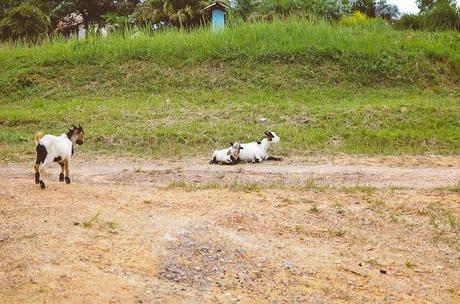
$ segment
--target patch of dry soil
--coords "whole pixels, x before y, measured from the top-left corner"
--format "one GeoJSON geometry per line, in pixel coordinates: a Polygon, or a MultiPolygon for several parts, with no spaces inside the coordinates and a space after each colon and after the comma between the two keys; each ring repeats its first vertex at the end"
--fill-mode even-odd
{"type": "Polygon", "coordinates": [[[460,194],[453,189],[442,190],[435,187],[458,187],[459,177],[458,158],[423,160],[419,163],[400,162],[381,159],[335,159],[297,160],[230,167],[206,165],[204,158],[175,161],[145,161],[100,158],[89,162],[75,161],[71,169],[72,185],[57,182],[58,168],[50,168],[45,180],[48,187],[42,191],[34,182],[30,164],[0,164],[0,303],[344,303],[383,303],[406,302],[460,303],[460,194]],[[200,190],[178,187],[176,181],[184,181],[204,185],[214,179],[224,182],[258,183],[262,186],[239,191],[209,185],[200,190]],[[317,184],[331,187],[294,187],[312,180],[317,184]],[[378,188],[347,187],[343,185],[354,186],[372,185],[378,188]],[[272,186],[277,179],[283,182],[283,187],[272,186]]]}

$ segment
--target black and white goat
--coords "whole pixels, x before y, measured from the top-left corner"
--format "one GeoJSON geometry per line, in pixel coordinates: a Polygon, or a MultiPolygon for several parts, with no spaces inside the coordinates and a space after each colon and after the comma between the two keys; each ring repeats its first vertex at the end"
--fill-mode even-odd
{"type": "Polygon", "coordinates": [[[240,153],[239,157],[242,162],[260,162],[264,160],[269,160],[280,161],[282,158],[268,156],[268,149],[271,144],[276,144],[280,143],[280,138],[273,132],[267,131],[264,132],[265,136],[261,141],[242,144],[241,145],[244,150],[240,153]]]}
{"type": "Polygon", "coordinates": [[[35,183],[40,185],[41,189],[45,189],[45,183],[40,178],[40,170],[44,167],[54,162],[58,162],[61,167],[61,172],[59,178],[60,183],[64,181],[68,184],[70,183],[69,172],[69,164],[74,151],[75,145],[82,145],[84,141],[84,132],[81,126],[77,127],[73,124],[71,129],[69,128],[67,133],[63,133],[61,136],[45,135],[41,132],[37,132],[35,136],[36,148],[37,155],[34,167],[35,171],[35,183]]]}
{"type": "Polygon", "coordinates": [[[240,153],[240,150],[243,149],[240,144],[240,142],[236,142],[232,144],[231,142],[231,147],[226,149],[216,150],[214,152],[211,159],[210,164],[226,164],[230,165],[239,163],[240,161],[239,157],[240,153]]]}

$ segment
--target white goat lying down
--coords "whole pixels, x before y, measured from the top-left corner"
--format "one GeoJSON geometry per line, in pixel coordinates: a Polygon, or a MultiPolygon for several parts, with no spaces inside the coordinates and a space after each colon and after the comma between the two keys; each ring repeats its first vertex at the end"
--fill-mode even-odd
{"type": "Polygon", "coordinates": [[[212,164],[225,164],[229,165],[236,164],[240,161],[239,157],[240,153],[240,150],[243,149],[240,144],[240,142],[236,141],[238,142],[232,143],[230,148],[218,150],[215,150],[209,163],[212,164]]]}
{"type": "Polygon", "coordinates": [[[248,143],[244,144],[241,144],[241,149],[243,149],[239,155],[240,160],[243,162],[254,162],[258,163],[264,160],[268,160],[281,161],[281,158],[273,157],[268,156],[267,151],[271,144],[276,144],[280,143],[280,138],[273,132],[267,131],[263,133],[266,135],[261,141],[248,143]]]}
{"type": "Polygon", "coordinates": [[[58,162],[61,167],[61,172],[59,178],[60,183],[64,181],[64,171],[65,173],[65,181],[68,185],[70,183],[69,172],[69,164],[74,151],[75,145],[82,145],[84,141],[84,132],[81,126],[77,127],[73,124],[72,128],[69,128],[67,133],[62,134],[61,136],[45,135],[41,132],[37,132],[35,136],[36,148],[37,155],[36,160],[36,164],[34,165],[35,173],[35,183],[40,185],[41,189],[45,189],[45,183],[40,178],[40,170],[44,167],[54,162],[58,162]]]}

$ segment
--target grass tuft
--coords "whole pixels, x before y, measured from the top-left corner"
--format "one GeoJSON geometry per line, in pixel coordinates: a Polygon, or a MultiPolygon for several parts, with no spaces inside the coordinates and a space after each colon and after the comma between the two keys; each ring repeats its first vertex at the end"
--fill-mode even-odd
{"type": "Polygon", "coordinates": [[[91,228],[98,220],[99,216],[101,212],[100,209],[97,213],[90,217],[83,220],[82,223],[83,227],[87,228],[91,228]]]}

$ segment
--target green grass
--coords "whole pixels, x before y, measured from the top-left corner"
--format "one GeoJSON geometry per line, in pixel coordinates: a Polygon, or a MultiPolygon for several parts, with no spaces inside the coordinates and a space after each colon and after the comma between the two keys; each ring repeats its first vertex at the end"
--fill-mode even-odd
{"type": "Polygon", "coordinates": [[[0,160],[13,160],[34,157],[33,135],[37,130],[60,135],[70,123],[80,123],[85,128],[87,141],[81,151],[108,153],[130,153],[154,156],[208,155],[214,148],[227,146],[231,140],[247,141],[260,139],[266,129],[277,131],[283,142],[276,149],[276,153],[286,156],[293,153],[325,153],[414,154],[429,153],[456,154],[460,152],[460,92],[458,86],[460,67],[460,34],[451,32],[437,33],[397,31],[385,26],[347,27],[292,18],[286,21],[237,25],[216,34],[204,29],[189,32],[173,31],[151,34],[143,32],[136,36],[116,34],[106,38],[92,37],[83,41],[52,41],[36,46],[0,45],[0,160]],[[260,117],[268,117],[266,124],[257,122],[260,117]]]}
{"type": "Polygon", "coordinates": [[[227,146],[230,141],[239,140],[246,141],[260,139],[266,129],[277,131],[283,142],[274,148],[279,154],[288,155],[296,151],[303,154],[318,152],[336,152],[382,154],[409,153],[458,153],[460,149],[460,135],[459,104],[457,96],[413,92],[400,89],[363,89],[357,92],[350,89],[313,89],[293,92],[282,91],[274,92],[239,92],[234,94],[224,91],[176,92],[143,98],[75,99],[56,101],[38,98],[0,102],[0,156],[5,160],[34,154],[33,135],[39,130],[60,135],[70,123],[81,123],[86,132],[86,143],[78,150],[109,153],[131,153],[158,156],[208,155],[214,148],[227,146]],[[264,123],[257,122],[260,117],[267,117],[268,121],[264,123]],[[334,137],[340,141],[330,141],[334,137]]]}

